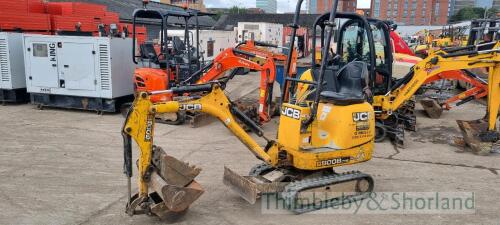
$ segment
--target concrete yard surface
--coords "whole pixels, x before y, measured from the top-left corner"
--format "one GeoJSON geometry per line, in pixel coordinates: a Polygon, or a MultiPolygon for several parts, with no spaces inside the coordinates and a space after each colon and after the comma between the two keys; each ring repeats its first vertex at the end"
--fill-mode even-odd
{"type": "MultiPolygon", "coordinates": [[[[500,155],[478,156],[448,144],[452,137],[460,134],[454,119],[474,119],[482,117],[485,107],[477,103],[469,103],[444,113],[440,119],[428,119],[418,110],[418,133],[408,132],[406,136],[407,148],[397,149],[389,142],[377,143],[372,161],[342,168],[337,171],[358,170],[373,175],[377,192],[460,193],[474,193],[474,210],[445,213],[428,212],[421,214],[417,212],[383,211],[348,213],[329,209],[311,213],[296,215],[283,210],[270,212],[263,210],[261,201],[252,206],[222,184],[223,166],[228,166],[238,173],[246,174],[252,166],[260,162],[218,121],[198,128],[157,124],[155,142],[170,154],[204,169],[196,180],[207,190],[191,207],[179,224],[445,224],[500,224],[500,190],[500,155]]],[[[122,172],[123,154],[121,131],[123,117],[118,114],[100,116],[92,112],[57,109],[37,110],[33,105],[0,105],[0,224],[163,224],[155,218],[142,215],[130,217],[123,212],[126,202],[126,179],[122,172]]],[[[277,126],[275,121],[266,125],[266,130],[272,131],[277,126]]]]}

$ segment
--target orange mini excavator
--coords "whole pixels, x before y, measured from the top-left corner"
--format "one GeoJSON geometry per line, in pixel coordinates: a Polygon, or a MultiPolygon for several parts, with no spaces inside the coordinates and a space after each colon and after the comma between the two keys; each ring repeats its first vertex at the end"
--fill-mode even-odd
{"type": "MultiPolygon", "coordinates": [[[[185,79],[179,82],[181,85],[190,84],[199,84],[208,83],[215,80],[230,80],[235,76],[239,68],[245,68],[254,71],[260,71],[261,75],[260,86],[260,92],[257,111],[257,118],[252,118],[257,122],[264,123],[270,120],[272,115],[272,108],[271,110],[273,86],[276,78],[276,61],[282,61],[286,60],[286,56],[270,52],[262,48],[256,47],[254,41],[248,41],[234,48],[228,48],[216,56],[214,60],[206,65],[201,69],[195,72],[185,79]],[[243,51],[238,48],[242,46],[251,51],[243,51]]],[[[135,71],[134,78],[136,92],[147,92],[163,90],[170,88],[166,70],[147,68],[140,68],[135,71]]],[[[187,114],[163,115],[157,119],[162,122],[169,124],[181,124],[187,119],[191,120],[192,125],[196,123],[197,115],[187,114]]],[[[156,95],[152,101],[157,102],[171,100],[176,96],[170,93],[168,94],[156,95]]],[[[289,74],[294,74],[295,70],[291,69],[289,74]]]]}
{"type": "MultiPolygon", "coordinates": [[[[198,21],[198,16],[203,16],[208,14],[188,9],[184,11],[170,11],[155,9],[149,9],[145,7],[134,11],[133,18],[135,28],[136,21],[141,19],[156,20],[161,27],[161,32],[159,44],[147,43],[140,45],[140,56],[142,65],[134,71],[134,87],[136,92],[146,92],[166,90],[179,85],[198,84],[208,83],[217,80],[230,80],[236,75],[241,67],[253,71],[260,71],[261,75],[259,101],[251,106],[242,106],[250,110],[242,110],[248,112],[252,111],[250,117],[255,121],[261,123],[269,121],[272,115],[272,93],[276,75],[276,62],[285,62],[288,57],[284,54],[271,52],[268,48],[279,48],[279,46],[262,42],[250,40],[240,43],[234,47],[226,49],[217,55],[213,61],[204,65],[200,64],[199,42],[197,34],[195,40],[191,40],[188,28],[195,27],[197,33],[199,29],[197,21],[196,26],[189,24],[190,19],[194,17],[198,21]],[[177,37],[169,37],[167,30],[170,24],[165,22],[170,16],[184,19],[185,34],[183,40],[177,37]]],[[[199,118],[199,114],[188,111],[183,113],[157,115],[158,122],[176,125],[189,120],[192,125],[196,124],[199,118]]],[[[176,97],[183,97],[170,94],[154,95],[151,101],[156,102],[171,100],[176,97]]],[[[296,73],[296,51],[292,51],[291,70],[287,74],[292,75],[296,73]]],[[[134,47],[134,63],[137,58],[134,47]]],[[[135,31],[132,36],[135,38],[135,31]]]]}

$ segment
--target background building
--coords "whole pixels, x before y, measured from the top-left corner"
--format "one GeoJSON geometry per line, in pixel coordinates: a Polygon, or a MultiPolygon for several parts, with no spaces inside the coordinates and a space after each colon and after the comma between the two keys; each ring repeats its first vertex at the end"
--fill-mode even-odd
{"type": "Polygon", "coordinates": [[[307,13],[312,14],[316,14],[317,8],[317,0],[307,0],[307,13]]]}
{"type": "MultiPolygon", "coordinates": [[[[333,1],[334,0],[308,0],[307,4],[308,8],[308,13],[313,14],[321,14],[330,11],[332,7],[333,1]]],[[[339,11],[344,12],[355,12],[356,10],[356,0],[340,0],[338,4],[338,7],[339,11]]]]}
{"type": "Polygon", "coordinates": [[[263,10],[267,13],[276,13],[277,11],[277,0],[256,0],[256,8],[259,8],[263,10]]]}
{"type": "MultiPolygon", "coordinates": [[[[227,14],[234,13],[233,11],[232,13],[232,8],[207,8],[207,12],[217,14],[227,14]]],[[[241,14],[263,14],[266,12],[262,9],[258,8],[245,8],[241,9],[240,7],[241,14]]]]}
{"type": "Polygon", "coordinates": [[[170,4],[178,6],[183,6],[187,4],[188,7],[192,9],[196,9],[202,11],[202,12],[206,12],[206,9],[203,0],[159,0],[159,2],[166,4],[170,4]]]}
{"type": "Polygon", "coordinates": [[[450,4],[449,0],[372,0],[372,8],[370,14],[372,17],[386,20],[392,20],[403,25],[446,25],[450,14],[449,9],[450,4]]]}

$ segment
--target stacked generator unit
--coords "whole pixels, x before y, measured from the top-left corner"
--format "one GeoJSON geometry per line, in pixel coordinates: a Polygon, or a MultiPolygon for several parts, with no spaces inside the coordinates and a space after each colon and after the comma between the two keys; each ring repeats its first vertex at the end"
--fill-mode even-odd
{"type": "Polygon", "coordinates": [[[26,102],[29,98],[26,92],[25,73],[23,50],[23,34],[17,33],[0,32],[0,102],[26,102]]]}
{"type": "Polygon", "coordinates": [[[133,97],[133,85],[132,78],[134,67],[131,56],[132,40],[127,38],[90,37],[72,36],[54,36],[28,34],[24,35],[24,50],[27,90],[30,94],[31,102],[43,108],[43,106],[92,110],[100,112],[116,112],[122,103],[131,101],[133,97]]]}

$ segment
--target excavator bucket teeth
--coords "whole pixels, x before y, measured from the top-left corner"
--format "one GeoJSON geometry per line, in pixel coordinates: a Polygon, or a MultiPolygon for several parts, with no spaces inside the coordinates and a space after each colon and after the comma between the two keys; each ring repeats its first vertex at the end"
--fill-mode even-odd
{"type": "Polygon", "coordinates": [[[464,143],[471,148],[474,153],[481,155],[488,155],[492,150],[494,143],[490,141],[481,140],[481,135],[487,131],[488,125],[487,121],[481,120],[465,121],[461,120],[457,120],[457,123],[462,133],[464,143]]]}
{"type": "Polygon", "coordinates": [[[171,156],[166,154],[160,147],[155,146],[153,150],[153,164],[158,170],[159,175],[169,184],[183,187],[193,182],[195,177],[201,172],[201,169],[190,165],[171,156]]]}
{"type": "Polygon", "coordinates": [[[224,172],[223,183],[237,193],[244,199],[251,204],[254,204],[259,195],[259,191],[256,184],[247,178],[236,173],[226,167],[224,167],[224,172]]]}
{"type": "Polygon", "coordinates": [[[443,111],[442,107],[438,104],[436,100],[432,99],[423,99],[419,101],[425,111],[429,117],[435,119],[440,117],[443,111]]]}

